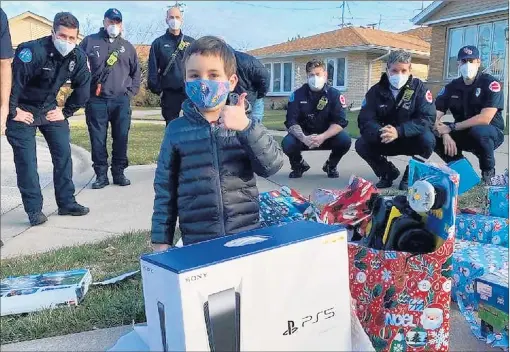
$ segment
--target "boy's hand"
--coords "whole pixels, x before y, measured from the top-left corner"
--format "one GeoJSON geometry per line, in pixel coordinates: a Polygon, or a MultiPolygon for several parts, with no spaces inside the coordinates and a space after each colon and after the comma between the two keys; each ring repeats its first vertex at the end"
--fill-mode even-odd
{"type": "Polygon", "coordinates": [[[152,244],[153,251],[156,252],[162,252],[168,250],[171,246],[167,244],[152,244]]]}
{"type": "Polygon", "coordinates": [[[218,122],[219,126],[228,129],[236,131],[241,131],[245,130],[248,126],[250,121],[246,115],[245,108],[245,100],[247,95],[246,93],[242,93],[239,98],[237,104],[232,106],[228,105],[224,106],[220,114],[220,118],[218,122]]]}

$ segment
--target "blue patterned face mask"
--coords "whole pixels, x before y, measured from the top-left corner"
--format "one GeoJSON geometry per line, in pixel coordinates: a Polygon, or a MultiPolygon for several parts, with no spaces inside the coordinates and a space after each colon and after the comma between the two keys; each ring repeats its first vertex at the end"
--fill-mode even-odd
{"type": "Polygon", "coordinates": [[[221,103],[225,102],[230,92],[230,85],[228,81],[200,80],[193,81],[185,82],[185,91],[192,103],[200,109],[211,109],[216,107],[221,103]]]}

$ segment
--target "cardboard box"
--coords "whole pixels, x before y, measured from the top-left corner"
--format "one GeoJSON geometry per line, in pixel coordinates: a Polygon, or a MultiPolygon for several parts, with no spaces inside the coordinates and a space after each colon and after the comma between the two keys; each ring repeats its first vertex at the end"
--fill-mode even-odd
{"type": "Polygon", "coordinates": [[[18,277],[9,277],[2,280],[0,285],[1,295],[1,316],[33,312],[39,310],[64,306],[77,305],[80,303],[87,292],[92,280],[89,270],[85,269],[79,269],[77,270],[56,272],[18,277]]]}
{"type": "Polygon", "coordinates": [[[476,296],[479,302],[482,302],[504,312],[508,312],[509,308],[508,299],[509,299],[508,272],[508,268],[503,268],[503,269],[486,274],[476,279],[475,283],[476,289],[476,296]]]}
{"type": "Polygon", "coordinates": [[[509,220],[504,218],[481,215],[465,214],[459,214],[456,218],[456,238],[464,240],[477,242],[485,244],[490,244],[499,245],[508,248],[509,238],[509,220]]]}
{"type": "Polygon", "coordinates": [[[283,225],[259,229],[179,248],[173,248],[166,252],[146,255],[141,258],[144,297],[149,335],[149,346],[152,351],[272,351],[285,350],[289,351],[314,350],[351,351],[351,331],[349,277],[346,232],[342,227],[326,225],[308,221],[299,221],[283,225]]]}

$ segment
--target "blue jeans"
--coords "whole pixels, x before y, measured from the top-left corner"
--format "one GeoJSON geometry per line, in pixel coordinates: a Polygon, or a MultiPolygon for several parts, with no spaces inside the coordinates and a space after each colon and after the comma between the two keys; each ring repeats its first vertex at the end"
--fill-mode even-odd
{"type": "Polygon", "coordinates": [[[252,106],[252,110],[251,115],[252,120],[261,123],[263,119],[264,113],[264,100],[265,99],[261,98],[256,100],[255,101],[252,106]]]}

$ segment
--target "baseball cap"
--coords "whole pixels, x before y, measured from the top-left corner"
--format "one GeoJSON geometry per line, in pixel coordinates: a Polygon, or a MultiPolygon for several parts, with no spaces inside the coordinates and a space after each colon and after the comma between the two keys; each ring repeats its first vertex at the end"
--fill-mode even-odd
{"type": "Polygon", "coordinates": [[[466,59],[478,59],[480,58],[479,51],[476,46],[464,46],[459,50],[458,55],[458,61],[460,61],[466,59]]]}
{"type": "Polygon", "coordinates": [[[114,8],[109,8],[105,13],[104,18],[107,18],[111,20],[115,20],[122,21],[122,15],[120,11],[114,8]]]}

